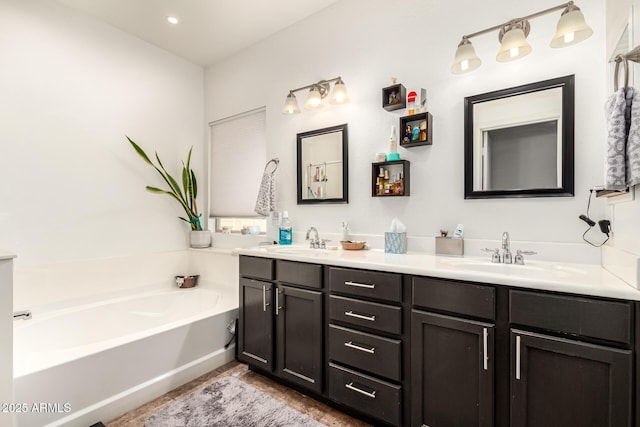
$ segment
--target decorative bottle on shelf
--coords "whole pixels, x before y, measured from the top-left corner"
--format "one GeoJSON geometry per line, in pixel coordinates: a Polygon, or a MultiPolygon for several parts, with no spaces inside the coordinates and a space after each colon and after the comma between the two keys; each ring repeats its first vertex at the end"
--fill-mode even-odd
{"type": "Polygon", "coordinates": [[[415,114],[416,110],[416,101],[417,93],[414,91],[412,91],[408,93],[407,98],[407,111],[408,115],[412,115],[415,114]]]}
{"type": "Polygon", "coordinates": [[[292,245],[292,224],[288,216],[288,211],[283,211],[282,215],[282,219],[281,223],[279,227],[279,244],[284,245],[292,245]]]}
{"type": "Polygon", "coordinates": [[[391,133],[389,139],[389,152],[386,157],[386,160],[389,161],[399,160],[399,155],[397,152],[398,143],[397,132],[394,124],[391,128],[391,133]]]}

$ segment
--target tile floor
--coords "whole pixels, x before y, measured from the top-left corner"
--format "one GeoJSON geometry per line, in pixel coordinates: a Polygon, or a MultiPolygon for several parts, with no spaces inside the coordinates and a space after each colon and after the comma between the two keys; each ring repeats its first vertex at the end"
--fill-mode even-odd
{"type": "Polygon", "coordinates": [[[293,408],[330,427],[346,426],[353,427],[364,427],[368,425],[296,391],[290,389],[248,369],[247,365],[234,361],[179,387],[140,407],[125,414],[110,422],[106,423],[106,427],[142,427],[146,418],[153,414],[167,404],[211,383],[216,380],[229,375],[236,375],[240,379],[277,399],[284,401],[293,408]]]}

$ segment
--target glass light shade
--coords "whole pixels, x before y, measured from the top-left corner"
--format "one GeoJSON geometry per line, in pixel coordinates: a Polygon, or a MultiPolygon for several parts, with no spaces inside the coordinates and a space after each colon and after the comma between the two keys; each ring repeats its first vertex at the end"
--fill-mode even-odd
{"type": "Polygon", "coordinates": [[[567,8],[563,13],[557,24],[557,30],[550,43],[550,47],[555,48],[560,48],[576,44],[588,38],[593,34],[593,30],[586,24],[584,16],[580,10],[580,9],[572,5],[567,8]]]}
{"type": "Polygon", "coordinates": [[[294,94],[290,92],[286,99],[285,105],[283,110],[282,113],[285,114],[295,114],[300,113],[300,110],[298,106],[297,100],[294,94]]]}
{"type": "Polygon", "coordinates": [[[527,55],[533,50],[527,41],[523,30],[518,27],[513,27],[504,34],[499,52],[496,56],[496,60],[499,62],[507,62],[519,59],[527,55]]]}
{"type": "Polygon", "coordinates": [[[320,92],[315,85],[310,89],[304,108],[307,110],[317,110],[323,108],[324,106],[322,102],[322,98],[320,92]]]}
{"type": "Polygon", "coordinates": [[[340,78],[335,84],[332,92],[332,96],[330,102],[332,104],[341,104],[348,103],[350,100],[347,94],[346,86],[340,78]]]}
{"type": "Polygon", "coordinates": [[[481,64],[481,60],[477,56],[473,47],[473,46],[469,40],[465,38],[460,43],[455,53],[454,62],[450,69],[452,74],[463,74],[477,69],[481,64]]]}

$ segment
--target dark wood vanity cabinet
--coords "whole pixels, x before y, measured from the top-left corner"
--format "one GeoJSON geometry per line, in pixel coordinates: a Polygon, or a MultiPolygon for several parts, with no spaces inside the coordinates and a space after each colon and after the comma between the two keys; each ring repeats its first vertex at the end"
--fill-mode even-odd
{"type": "Polygon", "coordinates": [[[248,364],[257,365],[262,369],[270,371],[274,368],[273,349],[273,318],[272,301],[274,284],[270,281],[274,278],[274,261],[266,258],[248,257],[242,256],[240,260],[240,274],[238,334],[238,359],[248,364]]]}
{"type": "Polygon", "coordinates": [[[633,417],[633,353],[631,349],[633,344],[633,305],[627,302],[540,293],[527,291],[511,290],[509,312],[511,327],[510,333],[511,359],[511,402],[510,425],[514,427],[560,426],[611,427],[631,426],[633,417]]]}
{"type": "Polygon", "coordinates": [[[246,256],[240,256],[240,298],[238,340],[238,359],[252,366],[273,374],[297,385],[318,393],[323,391],[323,311],[322,266],[318,265],[246,256]]]}
{"type": "Polygon", "coordinates": [[[403,339],[402,274],[361,270],[349,268],[329,267],[329,313],[328,338],[329,398],[386,425],[400,426],[408,424],[408,418],[403,413],[403,397],[406,387],[404,383],[403,354],[407,346],[403,339]]]}
{"type": "Polygon", "coordinates": [[[306,290],[278,284],[277,293],[276,319],[277,329],[276,338],[277,354],[277,375],[299,385],[319,393],[322,392],[323,359],[322,354],[323,347],[322,300],[322,293],[318,291],[306,290]]]}
{"type": "Polygon", "coordinates": [[[489,286],[420,277],[414,277],[412,289],[411,338],[412,404],[412,426],[448,427],[463,426],[483,426],[490,427],[494,425],[494,337],[495,289],[489,286]]]}
{"type": "Polygon", "coordinates": [[[636,379],[640,357],[639,303],[454,280],[247,256],[240,256],[240,315],[238,333],[238,358],[253,367],[309,391],[314,396],[345,409],[375,425],[447,427],[565,427],[639,427],[638,406],[640,385],[636,379]]]}

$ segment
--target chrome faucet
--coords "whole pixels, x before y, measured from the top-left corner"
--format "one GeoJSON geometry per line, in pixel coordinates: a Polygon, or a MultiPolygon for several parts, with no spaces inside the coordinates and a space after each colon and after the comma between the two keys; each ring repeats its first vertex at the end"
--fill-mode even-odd
{"type": "Polygon", "coordinates": [[[13,318],[14,320],[19,319],[27,320],[32,318],[32,314],[30,310],[21,310],[23,311],[18,311],[13,313],[13,318]]]}
{"type": "Polygon", "coordinates": [[[310,248],[319,248],[320,246],[320,242],[318,232],[316,228],[315,227],[311,227],[307,230],[306,234],[306,238],[305,239],[310,241],[310,248]],[[311,238],[310,235],[312,232],[315,233],[315,238],[311,238]]]}
{"type": "Polygon", "coordinates": [[[506,264],[512,264],[513,262],[512,255],[510,249],[510,241],[509,234],[508,232],[504,232],[502,236],[502,247],[503,251],[502,262],[506,264]]]}

